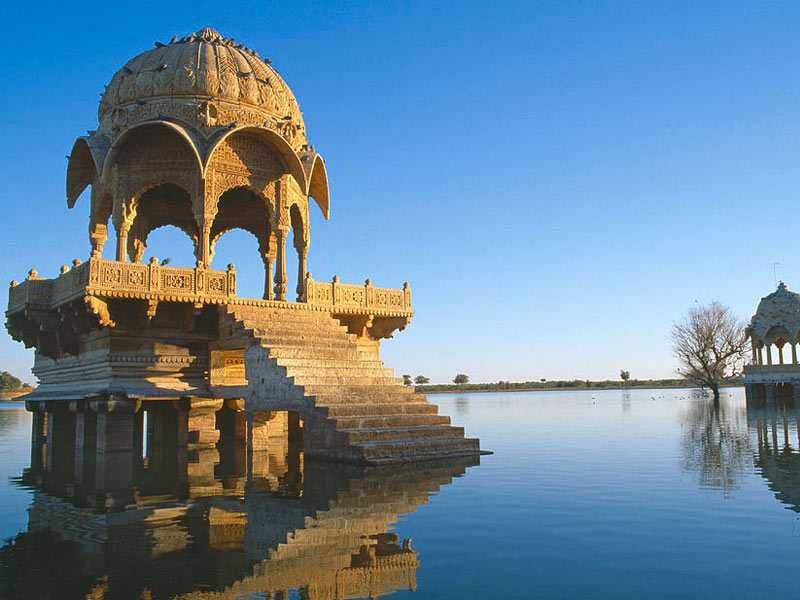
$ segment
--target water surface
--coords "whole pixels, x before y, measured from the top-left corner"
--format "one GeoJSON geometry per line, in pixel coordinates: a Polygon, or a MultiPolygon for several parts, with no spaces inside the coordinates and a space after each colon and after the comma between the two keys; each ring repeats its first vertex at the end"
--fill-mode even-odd
{"type": "Polygon", "coordinates": [[[3,405],[0,411],[0,533],[11,540],[0,554],[3,579],[64,578],[58,597],[85,598],[87,588],[99,598],[273,598],[285,593],[291,598],[365,597],[415,598],[712,597],[751,598],[796,595],[795,565],[800,555],[800,458],[795,408],[747,409],[743,390],[727,390],[719,407],[687,390],[596,391],[436,395],[429,398],[493,452],[474,465],[469,461],[448,461],[401,469],[360,469],[272,456],[260,474],[239,477],[222,463],[196,467],[203,478],[157,489],[140,485],[126,506],[105,511],[91,491],[70,483],[47,487],[48,479],[26,471],[30,461],[30,418],[21,406],[3,405]],[[39,553],[59,542],[71,558],[57,569],[33,571],[22,541],[39,553]]]}

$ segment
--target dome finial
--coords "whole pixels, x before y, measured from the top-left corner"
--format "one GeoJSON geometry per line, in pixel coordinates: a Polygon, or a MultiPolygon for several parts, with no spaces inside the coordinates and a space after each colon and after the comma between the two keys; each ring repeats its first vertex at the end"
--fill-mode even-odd
{"type": "Polygon", "coordinates": [[[222,40],[222,36],[214,29],[209,27],[206,27],[201,29],[195,33],[196,38],[201,39],[207,42],[219,42],[222,40]]]}

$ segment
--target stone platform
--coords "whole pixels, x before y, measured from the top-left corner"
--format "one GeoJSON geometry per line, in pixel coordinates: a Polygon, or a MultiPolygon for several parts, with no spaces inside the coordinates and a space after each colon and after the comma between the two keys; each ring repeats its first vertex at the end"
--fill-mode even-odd
{"type": "Polygon", "coordinates": [[[290,434],[302,442],[306,455],[376,464],[480,454],[479,440],[469,438],[420,393],[402,383],[379,359],[379,340],[406,326],[411,317],[410,291],[352,285],[316,282],[308,275],[304,282],[304,302],[237,299],[234,266],[225,271],[144,265],[93,258],[48,281],[32,273],[26,281],[11,286],[6,326],[13,337],[37,349],[34,371],[41,384],[25,398],[34,415],[34,427],[58,436],[59,421],[79,423],[75,445],[102,453],[133,448],[142,441],[142,412],[147,412],[160,437],[195,447],[213,447],[219,440],[218,419],[229,419],[241,429],[240,439],[256,450],[272,438],[290,434]]]}

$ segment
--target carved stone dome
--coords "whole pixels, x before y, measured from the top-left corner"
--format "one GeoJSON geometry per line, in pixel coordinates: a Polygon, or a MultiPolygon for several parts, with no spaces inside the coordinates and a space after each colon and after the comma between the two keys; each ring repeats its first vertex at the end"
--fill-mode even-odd
{"type": "Polygon", "coordinates": [[[100,129],[112,134],[138,120],[163,116],[185,120],[187,115],[200,116],[213,120],[219,111],[236,109],[249,114],[247,120],[266,119],[296,148],[306,143],[305,128],[297,101],[288,86],[273,68],[255,52],[210,28],[206,28],[180,39],[176,37],[166,44],[156,43],[156,47],[129,60],[113,77],[102,96],[98,111],[100,129]]]}
{"type": "Polygon", "coordinates": [[[800,294],[789,291],[782,281],[776,291],[761,299],[756,312],[747,328],[763,340],[767,337],[769,332],[774,328],[783,328],[792,336],[796,336],[800,330],[800,294]]]}

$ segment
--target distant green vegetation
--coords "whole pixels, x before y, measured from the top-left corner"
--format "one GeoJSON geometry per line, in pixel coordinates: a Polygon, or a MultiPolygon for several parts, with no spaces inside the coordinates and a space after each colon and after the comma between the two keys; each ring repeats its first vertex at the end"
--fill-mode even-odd
{"type": "MultiPolygon", "coordinates": [[[[450,392],[515,391],[577,389],[621,389],[676,388],[687,388],[687,380],[680,378],[674,379],[651,379],[641,380],[637,379],[596,381],[575,379],[576,380],[545,380],[518,382],[502,381],[491,383],[442,384],[426,385],[420,385],[416,388],[424,393],[450,392]]],[[[735,386],[743,384],[741,378],[736,377],[727,379],[722,382],[723,386],[735,386]]]]}
{"type": "Polygon", "coordinates": [[[15,390],[19,389],[23,387],[29,387],[29,384],[23,384],[21,380],[9,373],[5,371],[0,371],[0,391],[8,391],[15,390]]]}

